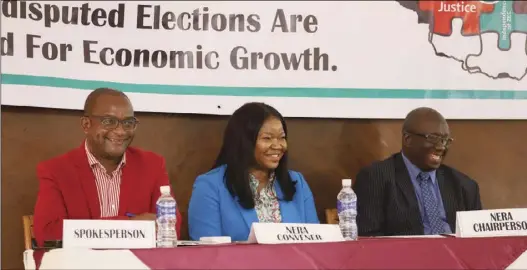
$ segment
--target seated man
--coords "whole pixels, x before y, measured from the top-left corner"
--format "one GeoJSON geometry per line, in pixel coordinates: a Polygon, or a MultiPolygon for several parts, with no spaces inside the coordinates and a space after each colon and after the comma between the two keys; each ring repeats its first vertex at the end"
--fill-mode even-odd
{"type": "MultiPolygon", "coordinates": [[[[62,240],[63,219],[111,219],[156,220],[156,202],[160,195],[160,186],[170,185],[163,158],[156,154],[128,146],[132,142],[138,121],[134,116],[133,108],[127,96],[120,91],[104,88],[98,88],[87,97],[84,108],[84,115],[81,119],[81,126],[86,136],[85,141],[77,148],[62,155],[38,164],[37,169],[39,188],[34,214],[34,233],[39,247],[47,240],[62,240]]],[[[179,238],[181,217],[178,210],[176,227],[179,238]]]]}
{"type": "Polygon", "coordinates": [[[362,170],[358,173],[354,189],[357,195],[358,211],[357,219],[359,235],[367,236],[413,235],[455,233],[456,211],[482,210],[478,184],[467,176],[452,168],[441,164],[452,141],[447,123],[440,113],[430,108],[418,108],[408,114],[403,125],[402,152],[397,153],[382,161],[376,162],[362,170]]]}

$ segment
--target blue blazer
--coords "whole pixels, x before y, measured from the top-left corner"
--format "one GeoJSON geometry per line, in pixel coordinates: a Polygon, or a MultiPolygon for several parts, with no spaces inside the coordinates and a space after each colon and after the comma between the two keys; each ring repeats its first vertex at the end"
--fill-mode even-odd
{"type": "MultiPolygon", "coordinates": [[[[250,232],[251,224],[259,221],[255,209],[244,209],[237,201],[237,197],[233,197],[229,192],[224,182],[225,164],[197,177],[194,184],[188,211],[189,233],[191,239],[198,240],[202,237],[211,236],[230,236],[233,241],[243,241],[247,240],[250,232]]],[[[294,195],[293,200],[289,202],[282,200],[283,194],[279,186],[278,181],[274,182],[275,189],[279,200],[280,209],[283,223],[319,223],[312,193],[307,183],[300,172],[289,171],[293,181],[296,181],[296,191],[294,195]]]]}

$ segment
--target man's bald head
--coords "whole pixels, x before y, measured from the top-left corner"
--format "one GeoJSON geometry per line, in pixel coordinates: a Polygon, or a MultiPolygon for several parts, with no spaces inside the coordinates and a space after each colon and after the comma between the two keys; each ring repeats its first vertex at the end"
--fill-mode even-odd
{"type": "Polygon", "coordinates": [[[437,122],[446,122],[443,116],[437,111],[431,108],[427,107],[420,107],[415,109],[408,113],[403,124],[403,128],[402,129],[403,133],[410,132],[415,132],[415,129],[424,122],[430,121],[437,122]]]}
{"type": "Polygon", "coordinates": [[[448,151],[448,147],[451,141],[449,128],[447,122],[441,114],[432,108],[425,107],[421,107],[411,111],[407,116],[403,124],[402,149],[404,155],[415,165],[422,171],[430,171],[438,168],[446,155],[448,151]]]}
{"type": "Polygon", "coordinates": [[[96,89],[90,93],[86,99],[84,106],[84,115],[91,115],[99,99],[100,98],[104,96],[112,96],[117,97],[119,96],[124,98],[128,100],[129,102],[129,99],[126,94],[120,91],[114,89],[108,88],[98,88],[96,89]]]}

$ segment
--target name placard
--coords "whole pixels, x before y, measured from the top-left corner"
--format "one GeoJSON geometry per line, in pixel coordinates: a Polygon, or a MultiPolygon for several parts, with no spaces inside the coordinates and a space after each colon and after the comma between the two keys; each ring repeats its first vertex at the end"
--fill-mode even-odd
{"type": "Polygon", "coordinates": [[[335,242],[345,241],[338,225],[324,224],[310,224],[288,223],[252,223],[251,230],[248,240],[249,243],[270,244],[295,243],[335,242]]]}
{"type": "Polygon", "coordinates": [[[456,237],[461,237],[465,238],[472,237],[488,237],[511,236],[527,236],[527,208],[514,208],[512,209],[500,209],[488,210],[466,211],[461,211],[456,213],[456,237]]]}
{"type": "Polygon", "coordinates": [[[64,220],[63,227],[63,248],[90,248],[113,249],[156,248],[155,225],[155,221],[111,220],[64,220]]]}

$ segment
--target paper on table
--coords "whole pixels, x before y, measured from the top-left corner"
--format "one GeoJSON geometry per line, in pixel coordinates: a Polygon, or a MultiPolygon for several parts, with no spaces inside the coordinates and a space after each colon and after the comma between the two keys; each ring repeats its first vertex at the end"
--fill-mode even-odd
{"type": "Polygon", "coordinates": [[[102,250],[80,249],[70,248],[72,249],[57,249],[47,252],[43,257],[40,269],[150,269],[129,250],[102,250]]]}
{"type": "Polygon", "coordinates": [[[178,246],[193,246],[210,245],[221,245],[232,244],[230,243],[219,243],[204,241],[194,241],[184,240],[182,241],[178,241],[178,246]]]}
{"type": "Polygon", "coordinates": [[[446,236],[440,235],[400,235],[396,236],[378,236],[381,238],[443,238],[446,236]]]}
{"type": "Polygon", "coordinates": [[[177,241],[177,246],[195,246],[200,245],[199,242],[199,241],[182,240],[181,240],[177,241]]]}

